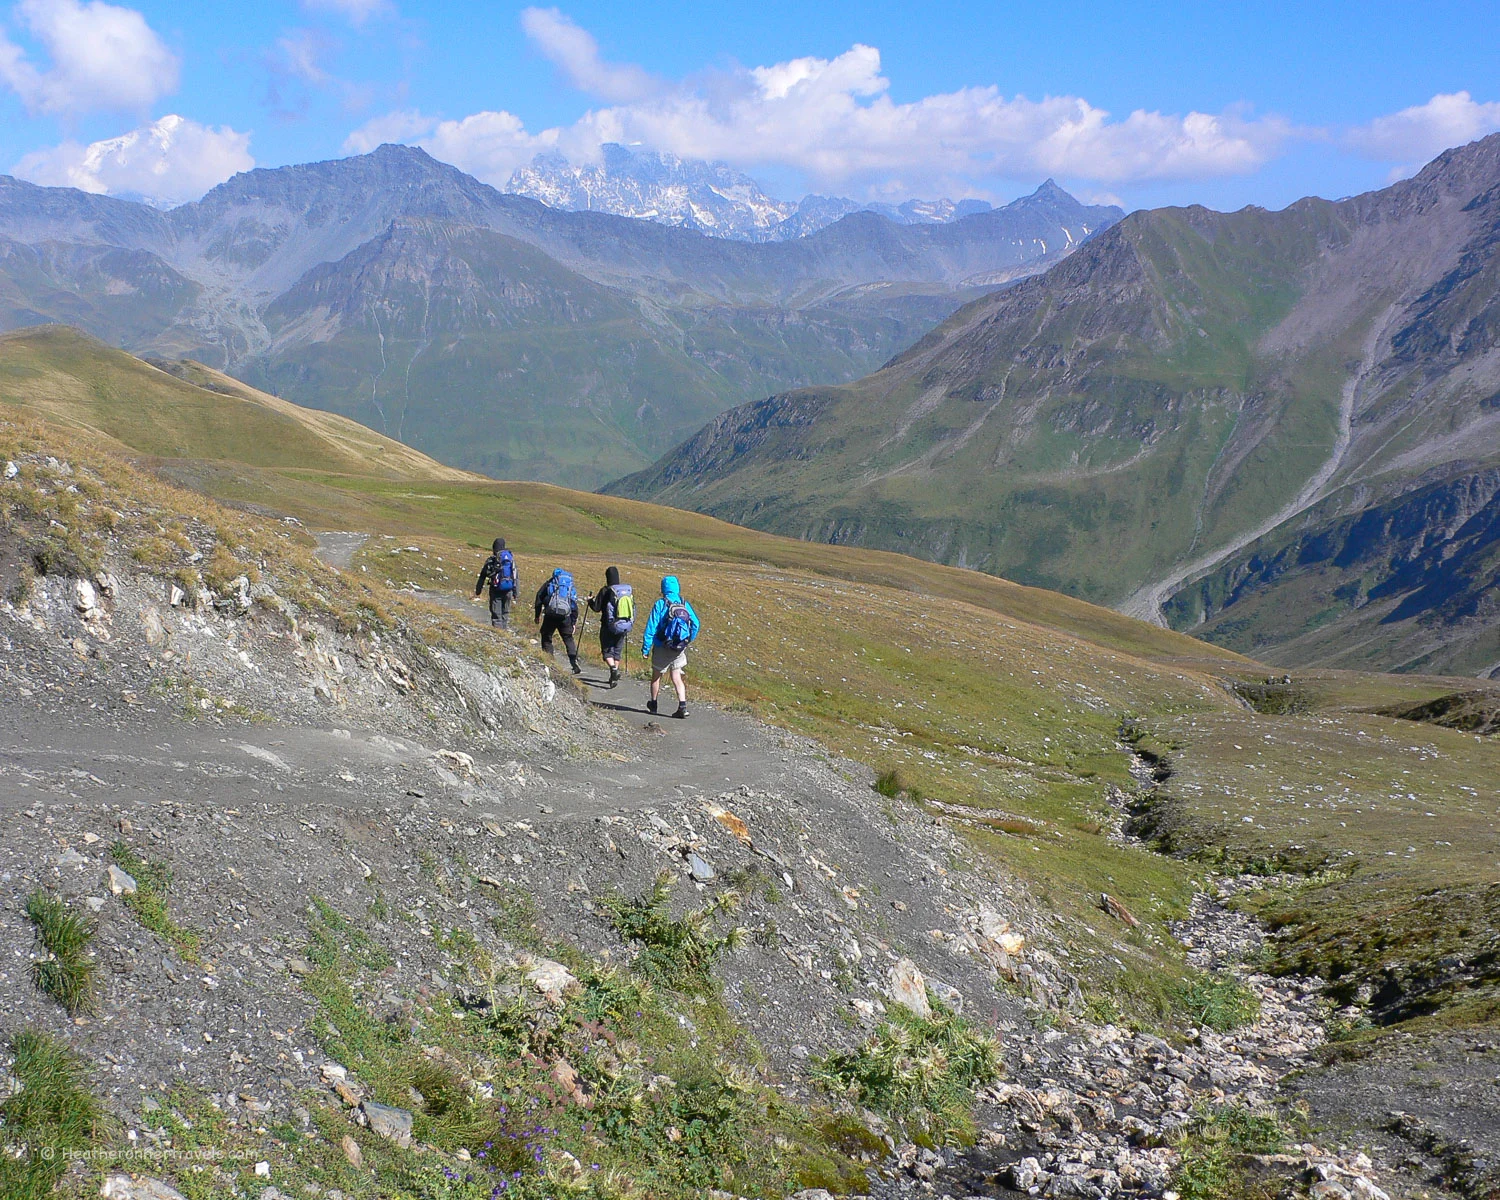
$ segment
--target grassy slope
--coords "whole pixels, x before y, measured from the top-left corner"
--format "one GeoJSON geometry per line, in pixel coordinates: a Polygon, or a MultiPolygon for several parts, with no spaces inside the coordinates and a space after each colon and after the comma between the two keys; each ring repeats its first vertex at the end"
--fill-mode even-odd
{"type": "MultiPolygon", "coordinates": [[[[1306,685],[1310,713],[1286,718],[1257,717],[1229,695],[1223,677],[1259,678],[1255,663],[1072,599],[890,554],[784,540],[673,510],[541,485],[436,478],[419,470],[402,477],[178,459],[159,464],[171,475],[225,500],[295,514],[316,527],[365,530],[372,535],[353,572],[362,585],[387,596],[386,581],[463,596],[491,537],[504,532],[518,552],[525,584],[560,562],[590,585],[614,562],[644,591],[661,572],[679,573],[706,623],[693,663],[694,686],[878,769],[892,769],[944,819],[958,821],[1001,868],[1026,881],[1049,911],[1090,990],[1139,1008],[1165,1009],[1178,966],[1163,923],[1182,912],[1200,868],[1121,844],[1107,836],[1116,790],[1133,786],[1118,727],[1129,718],[1171,749],[1179,774],[1166,796],[1184,850],[1228,845],[1232,856],[1270,856],[1289,839],[1317,846],[1307,862],[1396,857],[1385,893],[1351,890],[1344,898],[1347,927],[1356,928],[1378,904],[1423,895],[1443,871],[1443,842],[1465,840],[1464,857],[1491,835],[1467,782],[1496,778],[1493,743],[1363,715],[1361,709],[1430,698],[1452,688],[1451,681],[1329,673],[1306,685]],[[1442,769],[1410,787],[1428,817],[1338,826],[1332,809],[1295,809],[1285,796],[1310,804],[1350,762],[1362,788],[1395,780],[1416,744],[1441,744],[1442,769]],[[1144,922],[1128,935],[1093,908],[1100,890],[1119,896],[1144,922]],[[1450,823],[1459,836],[1429,835],[1430,849],[1404,860],[1414,822],[1450,823]]],[[[1287,909],[1292,939],[1314,937],[1315,909],[1287,909]]],[[[138,378],[156,389],[169,377],[153,371],[138,378]]],[[[1465,866],[1454,875],[1460,893],[1471,877],[1465,866]]],[[[12,344],[0,341],[0,375],[12,344]]]]}
{"type": "Polygon", "coordinates": [[[368,474],[455,480],[470,478],[347,419],[303,409],[248,387],[214,370],[192,364],[182,380],[68,327],[46,326],[0,335],[0,400],[49,419],[99,431],[136,451],[156,457],[235,461],[263,467],[321,464],[330,469],[355,470],[368,474]]]}

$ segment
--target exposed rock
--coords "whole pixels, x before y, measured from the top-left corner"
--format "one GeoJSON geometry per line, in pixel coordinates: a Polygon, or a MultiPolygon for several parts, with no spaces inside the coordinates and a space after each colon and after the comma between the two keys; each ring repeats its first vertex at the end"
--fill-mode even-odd
{"type": "Polygon", "coordinates": [[[131,875],[115,864],[110,864],[107,869],[106,876],[108,886],[111,893],[115,895],[132,895],[138,891],[138,883],[131,875]]]}
{"type": "Polygon", "coordinates": [[[414,1117],[410,1111],[364,1099],[359,1107],[373,1133],[402,1147],[410,1146],[414,1117]]]}
{"type": "Polygon", "coordinates": [[[709,882],[716,878],[716,872],[712,865],[696,853],[691,852],[686,856],[690,875],[696,882],[709,882]]]}
{"type": "Polygon", "coordinates": [[[924,977],[913,961],[903,957],[890,968],[888,976],[889,993],[892,999],[922,1018],[930,1018],[932,1014],[924,977]]]}
{"type": "Polygon", "coordinates": [[[1104,912],[1125,924],[1128,928],[1136,928],[1139,922],[1127,908],[1119,900],[1107,893],[1101,893],[1099,905],[1104,912]]]}
{"type": "Polygon", "coordinates": [[[99,1193],[105,1200],[185,1200],[182,1194],[166,1183],[150,1177],[113,1174],[105,1177],[99,1193]]]}
{"type": "Polygon", "coordinates": [[[560,1006],[566,993],[579,987],[578,981],[565,966],[552,960],[527,956],[522,959],[523,974],[543,995],[551,1005],[560,1006]]]}

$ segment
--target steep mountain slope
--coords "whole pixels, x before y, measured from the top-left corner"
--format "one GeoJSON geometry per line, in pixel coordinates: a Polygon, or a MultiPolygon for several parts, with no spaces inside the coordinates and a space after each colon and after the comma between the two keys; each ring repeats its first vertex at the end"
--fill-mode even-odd
{"type": "Polygon", "coordinates": [[[57,321],[72,323],[130,350],[202,360],[303,403],[358,415],[462,466],[590,485],[644,465],[719,410],[773,390],[858,377],[915,340],[965,300],[1054,260],[1119,215],[1118,210],[1085,206],[1050,185],[1007,209],[936,226],[905,226],[862,212],[797,240],[757,246],[603,213],[558,211],[525,197],[502,194],[413,148],[387,146],[351,159],[242,173],[196,202],[165,213],[109,198],[0,179],[0,329],[57,321]],[[540,278],[553,299],[535,303],[540,278]],[[408,386],[416,380],[422,394],[408,405],[408,386]]]}
{"type": "Polygon", "coordinates": [[[1489,472],[1500,462],[1495,278],[1500,231],[1500,136],[1446,153],[1414,179],[1340,203],[1306,199],[1281,212],[1163,210],[1133,214],[1044,275],[977,301],[875,375],[855,385],[787,394],[727,412],[651,470],[611,486],[612,491],[694,507],[726,518],[813,539],[892,547],[1072,592],[1159,619],[1164,600],[1179,627],[1194,628],[1274,660],[1302,661],[1291,642],[1315,625],[1339,625],[1340,635],[1304,648],[1319,661],[1477,671],[1495,664],[1489,472]],[[1387,509],[1415,524],[1405,547],[1365,530],[1335,558],[1336,526],[1387,509]],[[1438,595],[1413,564],[1427,550],[1446,576],[1463,575],[1446,618],[1434,606],[1438,595]],[[1273,589],[1294,564],[1318,599],[1316,609],[1290,604],[1273,589]],[[1418,493],[1436,492],[1429,519],[1418,493]]]}
{"type": "Polygon", "coordinates": [[[797,202],[778,200],[766,194],[754,179],[720,162],[712,163],[605,143],[598,163],[573,164],[557,153],[540,155],[530,164],[513,172],[505,191],[531,197],[551,207],[573,211],[595,211],[643,219],[723,237],[747,241],[787,240],[805,236],[854,212],[873,211],[899,224],[938,223],[989,210],[993,206],[981,200],[907,201],[901,204],[863,203],[845,198],[810,195],[797,202]]]}

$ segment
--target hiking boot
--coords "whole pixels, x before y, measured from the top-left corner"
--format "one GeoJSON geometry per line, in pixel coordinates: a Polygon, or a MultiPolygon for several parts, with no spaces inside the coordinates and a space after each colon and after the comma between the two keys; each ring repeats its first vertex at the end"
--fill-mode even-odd
{"type": "Polygon", "coordinates": [[[608,682],[608,686],[612,688],[616,687],[621,677],[620,671],[616,668],[611,668],[608,682]]]}
{"type": "Polygon", "coordinates": [[[647,701],[647,708],[648,712],[654,715],[657,713],[657,702],[654,698],[647,701]]]}
{"type": "Polygon", "coordinates": [[[574,675],[581,675],[583,672],[581,667],[577,658],[570,659],[571,670],[574,675]]]}
{"type": "Polygon", "coordinates": [[[677,709],[672,715],[675,719],[685,719],[688,715],[688,709],[686,703],[682,701],[677,709]]]}

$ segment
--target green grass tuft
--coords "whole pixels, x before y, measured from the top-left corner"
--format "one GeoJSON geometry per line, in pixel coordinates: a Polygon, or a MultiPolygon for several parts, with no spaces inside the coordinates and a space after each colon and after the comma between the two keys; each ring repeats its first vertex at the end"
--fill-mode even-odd
{"type": "Polygon", "coordinates": [[[83,1066],[63,1042],[37,1030],[23,1030],[14,1037],[10,1047],[15,1059],[9,1071],[21,1084],[20,1091],[0,1103],[0,1125],[4,1132],[6,1152],[0,1153],[0,1195],[9,1200],[40,1200],[51,1195],[69,1166],[69,1155],[87,1149],[103,1130],[103,1107],[89,1089],[83,1066]]]}
{"type": "Polygon", "coordinates": [[[140,857],[122,841],[118,840],[112,845],[110,853],[114,862],[133,877],[137,884],[137,892],[123,896],[125,904],[141,925],[166,941],[186,963],[200,962],[201,937],[196,931],[181,925],[171,916],[167,903],[167,895],[172,882],[172,871],[166,864],[148,862],[140,857]]]}
{"type": "Polygon", "coordinates": [[[28,897],[25,908],[26,914],[35,927],[39,941],[49,954],[49,958],[32,963],[33,979],[39,988],[62,1004],[70,1015],[95,1014],[98,1009],[97,965],[89,953],[89,947],[98,927],[91,918],[70,910],[62,899],[38,889],[28,897]]]}

